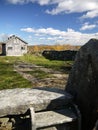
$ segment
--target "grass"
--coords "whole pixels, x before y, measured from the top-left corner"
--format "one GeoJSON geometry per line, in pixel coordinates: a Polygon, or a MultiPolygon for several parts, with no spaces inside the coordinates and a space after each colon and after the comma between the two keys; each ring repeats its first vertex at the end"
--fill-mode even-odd
{"type": "MultiPolygon", "coordinates": [[[[14,70],[14,64],[18,62],[19,61],[28,62],[26,63],[31,63],[42,66],[50,68],[57,70],[62,70],[60,69],[65,70],[69,67],[70,68],[73,63],[74,62],[68,61],[51,61],[41,56],[31,55],[24,55],[26,56],[16,57],[10,57],[6,56],[4,57],[0,57],[0,89],[4,89],[17,88],[23,88],[32,87],[32,86],[31,82],[25,79],[15,71],[14,70]]],[[[35,71],[31,72],[33,71],[29,72],[30,73],[36,77],[42,78],[49,77],[49,74],[46,74],[46,73],[42,71],[38,72],[35,71]]]]}
{"type": "Polygon", "coordinates": [[[25,72],[28,73],[35,77],[35,78],[42,79],[47,78],[51,78],[52,77],[51,74],[48,73],[41,70],[35,70],[31,71],[25,72]]]}
{"type": "Polygon", "coordinates": [[[16,88],[31,87],[32,87],[31,83],[18,74],[15,70],[14,72],[13,64],[14,64],[17,59],[18,61],[17,57],[0,57],[0,89],[5,89],[16,88]]]}
{"type": "Polygon", "coordinates": [[[64,72],[64,69],[69,68],[67,69],[71,68],[71,67],[73,63],[73,61],[63,61],[53,60],[49,60],[43,57],[43,56],[30,55],[26,55],[22,57],[20,57],[21,60],[27,62],[42,66],[46,67],[47,68],[51,68],[57,70],[61,70],[62,68],[64,72]]]}

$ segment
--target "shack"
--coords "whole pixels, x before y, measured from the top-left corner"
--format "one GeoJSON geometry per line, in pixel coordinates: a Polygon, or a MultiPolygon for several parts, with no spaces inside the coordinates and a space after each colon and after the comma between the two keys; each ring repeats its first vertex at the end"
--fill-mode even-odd
{"type": "Polygon", "coordinates": [[[13,35],[9,37],[8,38],[5,42],[1,44],[2,48],[2,55],[9,56],[22,56],[22,55],[27,53],[27,45],[29,44],[20,38],[14,35],[13,35]]]}

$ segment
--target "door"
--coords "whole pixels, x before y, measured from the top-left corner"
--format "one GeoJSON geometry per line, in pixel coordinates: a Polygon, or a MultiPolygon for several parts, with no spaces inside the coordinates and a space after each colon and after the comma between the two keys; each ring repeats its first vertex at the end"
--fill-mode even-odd
{"type": "Polygon", "coordinates": [[[6,55],[6,44],[2,44],[2,55],[6,55]]]}

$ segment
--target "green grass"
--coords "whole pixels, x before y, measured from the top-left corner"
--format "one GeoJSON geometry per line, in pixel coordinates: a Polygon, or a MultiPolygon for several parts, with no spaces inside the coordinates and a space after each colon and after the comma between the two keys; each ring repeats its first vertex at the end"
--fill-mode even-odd
{"type": "Polygon", "coordinates": [[[47,68],[51,68],[57,70],[61,70],[62,68],[64,72],[64,68],[66,71],[67,67],[69,70],[73,63],[73,61],[63,61],[53,60],[49,60],[43,57],[43,56],[30,55],[26,55],[22,57],[20,57],[21,60],[27,62],[32,63],[37,65],[46,67],[47,68]]]}
{"type": "Polygon", "coordinates": [[[16,62],[17,58],[18,57],[0,57],[0,89],[5,89],[16,88],[31,87],[32,87],[31,83],[25,79],[16,72],[14,71],[13,64],[16,62]]]}
{"type": "MultiPolygon", "coordinates": [[[[62,70],[66,72],[67,72],[67,70],[70,69],[73,63],[72,61],[51,61],[47,59],[46,60],[43,56],[29,55],[23,55],[25,56],[17,57],[7,57],[9,56],[2,57],[1,55],[0,60],[0,89],[18,88],[23,88],[32,87],[32,86],[31,82],[25,79],[15,71],[14,70],[14,64],[18,62],[19,61],[30,63],[46,67],[51,68],[57,70],[62,70]]],[[[36,77],[41,78],[45,78],[50,76],[50,75],[46,73],[41,71],[37,72],[36,71],[32,71],[28,73],[30,73],[30,74],[35,76],[36,77]]]]}
{"type": "Polygon", "coordinates": [[[0,89],[4,89],[17,88],[24,88],[31,87],[31,83],[25,79],[20,76],[20,75],[15,72],[11,72],[7,73],[3,73],[2,77],[0,73],[0,89]]]}

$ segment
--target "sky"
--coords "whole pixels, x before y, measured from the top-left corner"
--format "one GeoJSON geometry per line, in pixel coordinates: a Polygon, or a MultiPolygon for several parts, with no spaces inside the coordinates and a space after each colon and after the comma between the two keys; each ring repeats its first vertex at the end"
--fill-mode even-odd
{"type": "Polygon", "coordinates": [[[92,38],[94,38],[98,39],[98,0],[0,0],[0,41],[5,41],[9,36],[14,35],[18,36],[19,37],[27,42],[31,45],[45,45],[64,44],[79,45],[83,45],[87,42],[92,38]]]}

